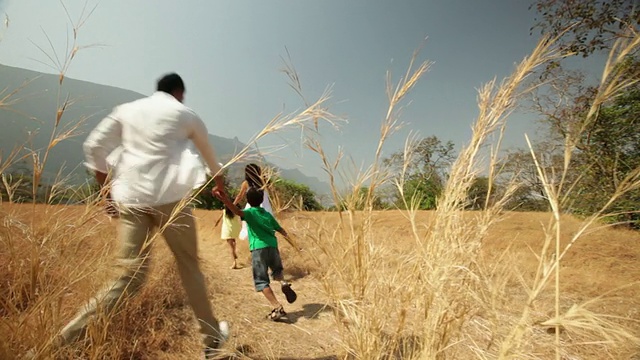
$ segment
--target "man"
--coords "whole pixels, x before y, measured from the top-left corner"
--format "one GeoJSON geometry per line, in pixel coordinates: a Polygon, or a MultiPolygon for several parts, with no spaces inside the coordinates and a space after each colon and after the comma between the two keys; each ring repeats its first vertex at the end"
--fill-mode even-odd
{"type": "Polygon", "coordinates": [[[110,311],[116,308],[122,298],[135,294],[143,284],[147,276],[151,240],[154,236],[154,232],[161,231],[176,260],[180,277],[191,307],[200,325],[200,331],[204,338],[205,356],[214,355],[228,336],[229,331],[227,322],[218,322],[214,316],[208,299],[205,281],[198,262],[196,225],[189,208],[184,207],[186,198],[201,180],[201,175],[195,170],[195,162],[189,160],[188,142],[193,142],[214,177],[217,192],[223,192],[224,180],[214,150],[208,140],[208,131],[202,120],[189,108],[182,104],[186,88],[179,75],[173,73],[162,77],[157,84],[157,91],[151,96],[118,106],[91,132],[84,144],[86,166],[95,172],[96,178],[101,187],[105,185],[110,167],[114,166],[110,174],[113,178],[111,196],[119,211],[119,234],[121,245],[118,257],[118,265],[122,267],[121,275],[94,298],[80,312],[60,333],[57,340],[60,345],[75,341],[84,335],[88,321],[95,316],[97,307],[110,311]],[[117,148],[116,159],[108,156],[117,148]],[[175,208],[182,209],[173,214],[175,208]]]}

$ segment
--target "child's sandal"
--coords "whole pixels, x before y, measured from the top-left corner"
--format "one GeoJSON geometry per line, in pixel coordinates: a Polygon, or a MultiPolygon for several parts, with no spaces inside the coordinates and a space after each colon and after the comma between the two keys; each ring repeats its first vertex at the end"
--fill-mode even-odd
{"type": "Polygon", "coordinates": [[[276,308],[271,311],[269,315],[267,315],[267,319],[274,321],[278,320],[284,316],[286,316],[286,312],[285,312],[283,307],[281,306],[278,308],[276,308]]]}
{"type": "Polygon", "coordinates": [[[287,301],[291,304],[295,302],[297,298],[297,295],[295,291],[291,288],[291,284],[287,283],[283,283],[281,287],[281,291],[283,292],[285,296],[287,301]]]}

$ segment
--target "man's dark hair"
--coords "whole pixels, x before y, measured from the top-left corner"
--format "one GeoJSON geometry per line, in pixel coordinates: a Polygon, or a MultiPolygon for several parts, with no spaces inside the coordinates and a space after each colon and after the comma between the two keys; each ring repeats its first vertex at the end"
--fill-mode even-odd
{"type": "Polygon", "coordinates": [[[249,188],[246,195],[247,201],[250,205],[252,207],[259,207],[263,201],[264,195],[263,191],[256,188],[250,187],[252,188],[249,188]]]}
{"type": "Polygon", "coordinates": [[[157,85],[157,90],[170,94],[171,94],[175,91],[184,91],[185,89],[184,82],[178,74],[174,73],[171,73],[164,76],[158,80],[157,85]]]}

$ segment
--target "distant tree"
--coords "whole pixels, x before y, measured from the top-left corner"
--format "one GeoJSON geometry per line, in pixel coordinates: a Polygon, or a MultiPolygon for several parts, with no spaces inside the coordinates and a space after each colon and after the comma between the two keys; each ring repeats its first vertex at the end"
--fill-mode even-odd
{"type": "MultiPolygon", "coordinates": [[[[368,197],[369,187],[365,186],[360,186],[356,191],[346,195],[341,205],[341,210],[354,210],[361,211],[365,209],[367,195],[368,197]]],[[[381,210],[388,209],[391,207],[383,201],[379,195],[374,194],[371,204],[373,210],[381,210]]]]}
{"type": "Polygon", "coordinates": [[[550,210],[549,204],[545,198],[527,186],[519,186],[509,199],[505,206],[505,210],[516,211],[522,211],[545,212],[550,210]]]}
{"type": "Polygon", "coordinates": [[[441,194],[443,187],[445,181],[438,176],[432,175],[428,177],[416,176],[412,176],[407,180],[405,181],[403,191],[404,197],[399,196],[395,203],[398,208],[403,209],[413,206],[421,210],[428,210],[435,209],[437,205],[437,197],[441,194]]]}
{"type": "Polygon", "coordinates": [[[382,207],[385,209],[392,209],[397,208],[396,203],[395,203],[398,197],[398,190],[395,184],[391,183],[385,183],[377,189],[375,194],[382,207]]]}
{"type": "Polygon", "coordinates": [[[32,178],[31,176],[18,172],[14,173],[10,172],[2,173],[2,187],[0,191],[0,195],[3,201],[11,201],[17,203],[32,201],[33,197],[32,178]]]}
{"type": "MultiPolygon", "coordinates": [[[[624,177],[640,169],[640,127],[638,122],[640,93],[640,86],[636,83],[599,106],[594,116],[586,118],[597,92],[597,87],[587,85],[581,73],[564,70],[559,61],[548,66],[542,76],[547,86],[539,89],[535,104],[550,132],[546,152],[548,156],[543,166],[548,174],[557,174],[564,164],[554,157],[562,158],[562,154],[553,151],[553,147],[563,148],[568,143],[575,145],[564,183],[575,185],[562,204],[564,211],[588,215],[599,209],[607,203],[624,177]]],[[[611,49],[615,41],[630,36],[629,28],[638,33],[640,29],[640,3],[636,0],[536,0],[532,6],[538,14],[533,28],[552,35],[562,35],[559,44],[562,49],[587,57],[595,53],[611,49]]],[[[608,211],[624,213],[613,217],[613,221],[627,221],[640,227],[637,206],[640,197],[639,190],[634,190],[617,199],[608,211]]],[[[625,61],[613,71],[634,80],[640,77],[640,63],[637,49],[628,54],[625,61]]]]}
{"type": "Polygon", "coordinates": [[[454,145],[451,141],[444,143],[434,135],[422,139],[411,149],[411,156],[406,156],[403,151],[395,152],[385,159],[384,163],[393,174],[399,174],[405,169],[402,193],[397,189],[393,203],[400,208],[405,208],[405,203],[410,205],[414,198],[418,200],[418,209],[432,209],[436,207],[436,200],[442,190],[448,175],[447,171],[455,158],[454,145]],[[410,162],[405,164],[406,160],[410,162]]]}
{"type": "MultiPolygon", "coordinates": [[[[33,178],[32,171],[23,167],[19,168],[15,168],[11,171],[7,171],[1,175],[0,188],[0,196],[3,201],[11,201],[15,203],[34,202],[33,178]]],[[[66,185],[62,182],[55,183],[41,180],[37,187],[35,198],[35,203],[62,204],[69,204],[79,202],[79,187],[66,185]]]]}
{"type": "Polygon", "coordinates": [[[318,200],[317,200],[314,192],[306,185],[302,184],[286,179],[277,177],[271,180],[271,186],[273,190],[272,196],[276,196],[276,202],[282,207],[291,207],[306,211],[316,211],[324,209],[318,200]]]}
{"type": "Polygon", "coordinates": [[[39,183],[35,194],[34,194],[33,183],[33,172],[27,163],[23,161],[15,164],[2,174],[2,184],[0,192],[3,201],[7,201],[10,200],[17,203],[34,201],[34,196],[37,202],[41,202],[45,200],[47,187],[43,183],[39,183]]]}
{"type": "Polygon", "coordinates": [[[467,201],[468,203],[466,207],[468,209],[475,210],[479,210],[484,209],[487,201],[487,197],[489,190],[489,184],[490,186],[489,178],[485,176],[480,176],[475,178],[469,189],[467,197],[467,201]]]}
{"type": "MultiPolygon", "coordinates": [[[[518,186],[517,190],[509,199],[505,206],[505,209],[519,211],[548,211],[549,206],[544,193],[543,185],[539,178],[535,164],[529,151],[520,149],[511,152],[505,158],[501,173],[497,181],[505,189],[514,178],[518,186]]],[[[561,155],[554,154],[551,146],[547,144],[537,144],[536,153],[540,154],[539,160],[549,173],[559,173],[561,170],[561,155]]]]}
{"type": "MultiPolygon", "coordinates": [[[[617,98],[610,104],[601,108],[596,121],[580,140],[580,151],[576,155],[575,168],[583,175],[583,180],[579,182],[571,206],[576,213],[590,214],[602,207],[611,197],[615,192],[621,181],[629,174],[640,169],[640,87],[636,87],[617,98]]],[[[620,221],[631,221],[635,227],[640,227],[640,213],[629,213],[637,210],[640,203],[640,188],[627,193],[616,201],[609,211],[618,212],[626,213],[613,219],[620,221]]]]}
{"type": "Polygon", "coordinates": [[[624,29],[627,25],[637,28],[640,24],[640,6],[637,0],[537,0],[529,7],[537,12],[534,25],[531,29],[532,33],[536,30],[556,37],[564,33],[560,40],[562,48],[567,51],[574,52],[586,57],[597,51],[609,49],[614,40],[621,36],[625,36],[624,29]]]}
{"type": "MultiPolygon", "coordinates": [[[[212,195],[212,190],[215,185],[215,183],[210,176],[207,176],[206,183],[197,191],[199,191],[198,195],[194,197],[194,207],[209,210],[223,209],[224,207],[223,203],[218,199],[212,195]]],[[[233,200],[236,195],[238,190],[232,186],[225,172],[225,182],[224,180],[225,187],[225,191],[229,197],[233,200]]]]}

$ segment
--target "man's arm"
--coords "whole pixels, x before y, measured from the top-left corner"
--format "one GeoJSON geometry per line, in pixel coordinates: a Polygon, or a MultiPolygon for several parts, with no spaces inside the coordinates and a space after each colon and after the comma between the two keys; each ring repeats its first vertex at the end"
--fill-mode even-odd
{"type": "MultiPolygon", "coordinates": [[[[111,195],[111,191],[107,191],[105,195],[106,204],[105,205],[105,210],[108,216],[112,218],[119,218],[119,211],[115,205],[112,199],[111,195]]],[[[103,189],[106,183],[108,178],[108,174],[96,171],[95,176],[96,180],[99,185],[101,190],[103,189]]]]}
{"type": "MultiPolygon", "coordinates": [[[[101,190],[103,189],[108,179],[108,171],[107,158],[111,152],[115,150],[121,143],[121,135],[122,131],[121,124],[117,119],[115,115],[116,109],[100,122],[96,128],[91,132],[83,144],[83,148],[85,156],[85,166],[94,172],[95,178],[101,190]]],[[[110,191],[105,194],[107,202],[106,207],[107,214],[112,217],[118,217],[118,210],[112,204],[110,191]]]]}
{"type": "Polygon", "coordinates": [[[222,169],[219,164],[217,158],[214,148],[211,145],[208,138],[208,131],[205,124],[203,122],[197,115],[193,114],[193,118],[191,123],[191,127],[189,133],[189,137],[197,148],[210,171],[216,184],[215,189],[219,189],[220,191],[224,191],[224,177],[222,174],[222,169]]]}
{"type": "Polygon", "coordinates": [[[94,171],[94,173],[96,180],[98,184],[101,189],[103,188],[107,181],[108,176],[106,173],[98,171],[94,171]]]}
{"type": "Polygon", "coordinates": [[[85,156],[85,166],[96,173],[96,178],[101,187],[105,182],[107,177],[108,169],[107,158],[117,147],[121,145],[121,138],[122,130],[121,123],[116,119],[115,110],[111,114],[104,118],[89,135],[83,144],[83,148],[85,156]]]}

